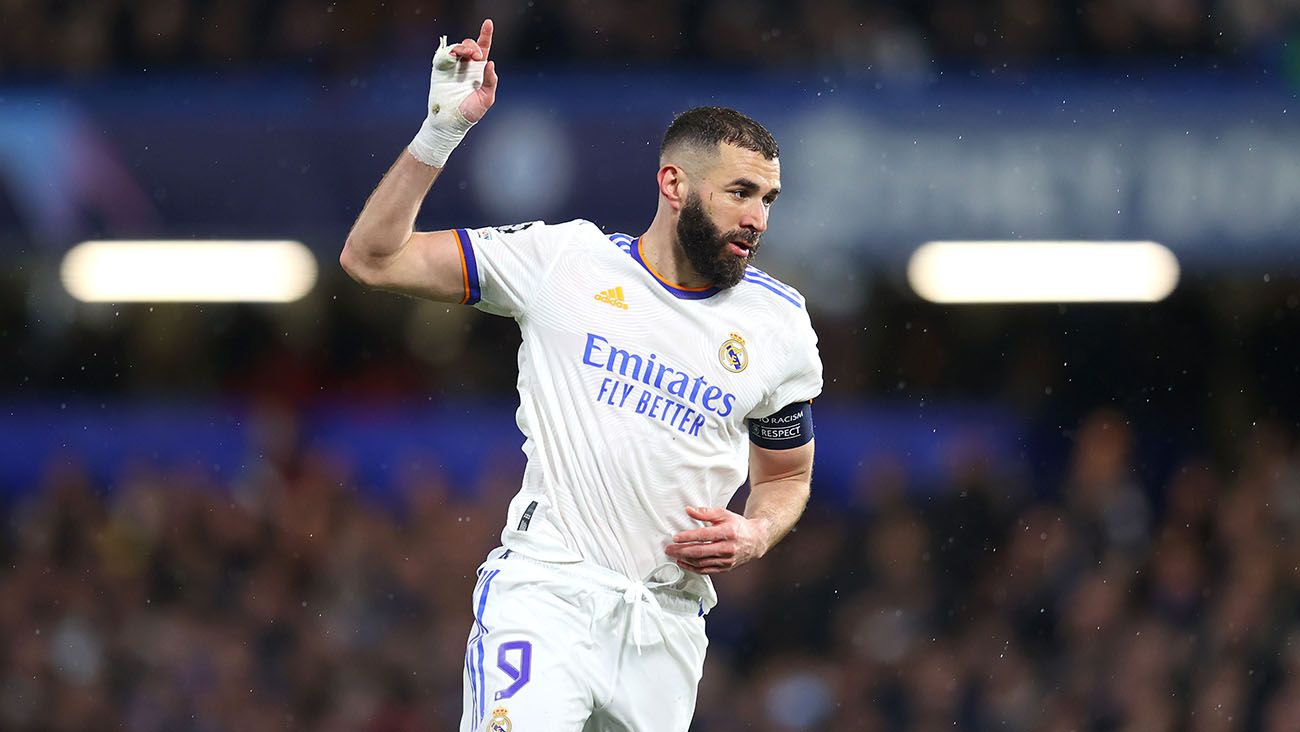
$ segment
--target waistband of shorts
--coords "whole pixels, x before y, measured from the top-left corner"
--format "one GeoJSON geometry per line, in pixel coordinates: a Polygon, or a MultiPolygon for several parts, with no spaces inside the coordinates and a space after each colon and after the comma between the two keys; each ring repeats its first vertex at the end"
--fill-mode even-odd
{"type": "MultiPolygon", "coordinates": [[[[618,572],[585,561],[573,562],[551,562],[537,559],[503,547],[499,547],[488,554],[485,564],[495,567],[507,566],[513,563],[536,567],[553,574],[582,581],[612,592],[623,593],[631,586],[645,583],[630,578],[618,572]]],[[[651,589],[662,608],[675,614],[701,616],[705,614],[703,599],[691,593],[669,587],[660,587],[651,589]]]]}

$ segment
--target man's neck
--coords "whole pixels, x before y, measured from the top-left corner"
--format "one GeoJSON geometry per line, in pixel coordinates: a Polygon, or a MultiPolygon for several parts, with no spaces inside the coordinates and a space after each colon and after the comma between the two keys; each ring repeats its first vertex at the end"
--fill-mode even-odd
{"type": "Polygon", "coordinates": [[[640,240],[640,254],[643,260],[654,273],[671,285],[682,288],[700,288],[713,285],[694,270],[678,242],[674,228],[657,216],[640,240]]]}

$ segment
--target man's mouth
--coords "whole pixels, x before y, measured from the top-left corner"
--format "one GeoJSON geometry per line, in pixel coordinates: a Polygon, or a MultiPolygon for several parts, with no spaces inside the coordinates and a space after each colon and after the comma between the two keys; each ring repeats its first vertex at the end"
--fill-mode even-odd
{"type": "Polygon", "coordinates": [[[753,253],[754,245],[747,242],[734,240],[727,243],[728,252],[736,256],[747,258],[753,253]]]}

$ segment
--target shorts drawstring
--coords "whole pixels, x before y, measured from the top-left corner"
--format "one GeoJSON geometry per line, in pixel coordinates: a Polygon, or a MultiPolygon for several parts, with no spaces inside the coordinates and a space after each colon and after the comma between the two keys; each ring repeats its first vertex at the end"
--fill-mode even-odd
{"type": "Polygon", "coordinates": [[[649,607],[657,625],[662,617],[662,607],[653,590],[674,585],[685,575],[680,567],[672,563],[664,563],[654,568],[647,576],[646,580],[639,582],[631,582],[623,590],[623,601],[631,606],[631,626],[632,638],[640,656],[643,643],[644,645],[643,626],[645,609],[649,607]],[[671,579],[661,580],[652,579],[665,568],[670,569],[671,579]]]}
{"type": "MultiPolygon", "coordinates": [[[[685,575],[681,567],[671,562],[660,564],[650,571],[641,582],[609,572],[594,573],[589,570],[580,570],[565,564],[544,562],[505,549],[496,559],[517,559],[548,567],[561,572],[575,572],[621,593],[623,602],[630,606],[631,638],[640,655],[646,642],[644,635],[645,613],[649,611],[662,632],[661,620],[664,609],[655,590],[668,588],[680,582],[685,575]]],[[[699,604],[701,616],[704,607],[699,604]]]]}

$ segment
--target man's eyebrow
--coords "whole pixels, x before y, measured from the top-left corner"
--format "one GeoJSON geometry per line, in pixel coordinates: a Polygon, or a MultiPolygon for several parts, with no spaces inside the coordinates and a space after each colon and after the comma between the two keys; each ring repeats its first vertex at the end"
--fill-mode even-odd
{"type": "MultiPolygon", "coordinates": [[[[727,187],[737,186],[742,188],[751,193],[754,193],[760,190],[761,186],[757,183],[747,178],[742,177],[734,180],[727,187]]],[[[781,189],[778,186],[767,193],[774,198],[780,194],[781,189]]]]}

